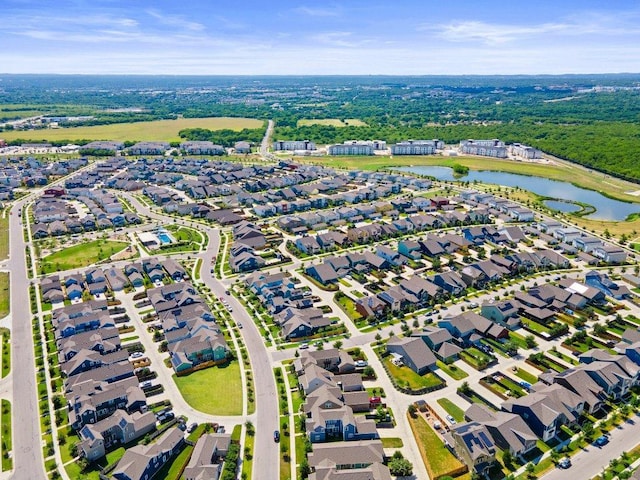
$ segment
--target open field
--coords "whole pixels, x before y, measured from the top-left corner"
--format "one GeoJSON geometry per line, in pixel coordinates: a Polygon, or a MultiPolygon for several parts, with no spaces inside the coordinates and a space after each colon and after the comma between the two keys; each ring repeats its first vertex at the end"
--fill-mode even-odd
{"type": "Polygon", "coordinates": [[[366,123],[358,119],[345,119],[344,121],[339,119],[302,119],[297,122],[298,127],[304,126],[317,125],[325,125],[338,127],[355,126],[368,126],[366,123]]]}
{"type": "Polygon", "coordinates": [[[54,253],[45,257],[41,261],[41,270],[45,273],[66,270],[88,266],[105,259],[127,247],[129,244],[124,242],[101,240],[96,240],[90,242],[79,244],[54,253]]]}
{"type": "Polygon", "coordinates": [[[242,400],[243,392],[238,361],[233,361],[225,365],[212,367],[195,372],[185,376],[173,376],[175,382],[187,403],[201,412],[213,415],[240,415],[242,411],[242,400]],[[212,392],[217,392],[213,396],[212,392]]]}
{"type": "Polygon", "coordinates": [[[116,140],[123,141],[127,140],[174,141],[180,141],[178,134],[180,130],[190,128],[201,128],[213,130],[229,129],[234,130],[241,130],[245,128],[259,128],[263,126],[264,122],[260,120],[247,118],[219,117],[212,117],[208,118],[182,118],[174,120],[164,120],[92,126],[42,130],[3,132],[2,137],[7,141],[22,139],[35,141],[40,140],[52,141],[61,140],[116,140]]]}

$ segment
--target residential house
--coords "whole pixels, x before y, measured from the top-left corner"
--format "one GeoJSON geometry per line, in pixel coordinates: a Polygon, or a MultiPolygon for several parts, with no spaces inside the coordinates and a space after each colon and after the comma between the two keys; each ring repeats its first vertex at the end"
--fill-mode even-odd
{"type": "Polygon", "coordinates": [[[452,426],[449,432],[444,435],[444,439],[455,451],[458,457],[472,470],[482,475],[486,475],[496,460],[496,448],[491,436],[486,426],[481,423],[472,421],[452,426]]]}
{"type": "Polygon", "coordinates": [[[117,480],[149,480],[153,478],[163,466],[173,459],[181,450],[184,444],[184,435],[182,431],[176,427],[172,427],[162,434],[158,440],[153,443],[146,445],[139,444],[127,450],[118,463],[112,474],[113,478],[117,480]]]}
{"type": "Polygon", "coordinates": [[[153,412],[139,413],[128,414],[125,410],[116,410],[114,414],[94,424],[85,425],[79,432],[80,438],[79,449],[81,449],[85,458],[91,462],[95,462],[105,456],[106,452],[114,447],[130,443],[154,430],[156,426],[156,418],[153,412]]]}
{"type": "Polygon", "coordinates": [[[189,462],[184,470],[183,474],[184,480],[204,480],[206,479],[217,480],[221,469],[221,460],[225,458],[231,444],[231,435],[220,433],[209,433],[201,436],[197,441],[194,448],[189,462]]]}
{"type": "Polygon", "coordinates": [[[401,356],[403,363],[419,375],[423,375],[434,368],[436,364],[436,357],[429,347],[419,338],[410,337],[402,338],[395,336],[388,341],[386,348],[388,352],[401,356]]]}

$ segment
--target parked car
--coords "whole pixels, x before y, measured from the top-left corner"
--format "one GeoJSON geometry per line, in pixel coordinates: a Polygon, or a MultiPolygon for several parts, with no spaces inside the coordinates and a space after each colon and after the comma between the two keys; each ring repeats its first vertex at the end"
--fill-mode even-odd
{"type": "Polygon", "coordinates": [[[274,440],[276,443],[280,441],[280,432],[277,430],[275,430],[273,436],[274,440]]]}
{"type": "Polygon", "coordinates": [[[238,323],[238,328],[240,329],[244,328],[243,327],[242,323],[238,323]]]}
{"type": "Polygon", "coordinates": [[[566,457],[565,457],[558,462],[558,467],[564,469],[568,469],[570,466],[571,468],[571,462],[570,458],[566,457]]]}
{"type": "Polygon", "coordinates": [[[189,433],[193,432],[198,426],[198,424],[196,421],[188,426],[187,431],[189,433]]]}
{"type": "Polygon", "coordinates": [[[303,349],[304,350],[309,348],[309,344],[307,342],[303,342],[300,346],[299,349],[303,349]]]}
{"type": "Polygon", "coordinates": [[[358,360],[355,362],[355,366],[361,368],[368,366],[368,362],[364,360],[358,360]]]}
{"type": "Polygon", "coordinates": [[[609,440],[607,436],[601,435],[603,436],[598,437],[594,442],[596,446],[601,447],[609,443],[609,440]]]}
{"type": "Polygon", "coordinates": [[[450,415],[447,415],[446,418],[448,422],[452,425],[454,425],[458,422],[450,415]]]}
{"type": "Polygon", "coordinates": [[[230,291],[229,290],[225,290],[225,294],[228,295],[230,294],[230,291]]]}

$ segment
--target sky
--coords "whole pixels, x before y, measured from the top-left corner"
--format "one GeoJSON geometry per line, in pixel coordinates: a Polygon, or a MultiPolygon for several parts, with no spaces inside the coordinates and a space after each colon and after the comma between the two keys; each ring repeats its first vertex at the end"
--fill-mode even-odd
{"type": "Polygon", "coordinates": [[[0,12],[0,73],[261,75],[340,74],[408,74],[423,75],[607,73],[640,72],[640,2],[636,0],[348,0],[337,1],[313,0],[58,0],[52,1],[2,0],[0,12]]]}

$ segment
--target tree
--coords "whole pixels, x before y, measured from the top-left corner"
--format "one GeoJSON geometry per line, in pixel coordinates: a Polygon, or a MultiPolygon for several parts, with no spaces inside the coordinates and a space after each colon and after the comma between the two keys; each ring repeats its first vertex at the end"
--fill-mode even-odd
{"type": "Polygon", "coordinates": [[[466,381],[464,381],[460,386],[458,390],[462,393],[466,395],[468,395],[471,391],[471,389],[468,382],[466,381]]]}
{"type": "Polygon", "coordinates": [[[538,345],[533,335],[528,335],[525,337],[525,341],[527,348],[532,349],[536,347],[538,345]]]}
{"type": "Polygon", "coordinates": [[[309,478],[308,477],[311,472],[311,470],[307,460],[306,457],[301,461],[299,468],[300,468],[300,474],[302,478],[303,479],[309,478]]]}
{"type": "Polygon", "coordinates": [[[412,475],[413,471],[413,465],[409,460],[405,459],[400,451],[396,451],[389,462],[388,465],[391,475],[396,476],[408,476],[412,475]]]}
{"type": "Polygon", "coordinates": [[[503,461],[505,466],[510,470],[512,470],[513,464],[515,460],[515,458],[512,454],[510,450],[508,448],[504,450],[503,457],[503,461]]]}
{"type": "Polygon", "coordinates": [[[411,403],[408,408],[408,412],[412,418],[415,418],[417,412],[417,408],[414,403],[411,403]]]}
{"type": "Polygon", "coordinates": [[[334,342],[333,345],[334,348],[339,349],[342,347],[343,343],[341,340],[338,340],[334,342]]]}

